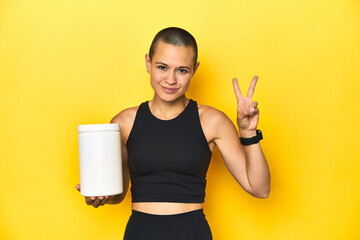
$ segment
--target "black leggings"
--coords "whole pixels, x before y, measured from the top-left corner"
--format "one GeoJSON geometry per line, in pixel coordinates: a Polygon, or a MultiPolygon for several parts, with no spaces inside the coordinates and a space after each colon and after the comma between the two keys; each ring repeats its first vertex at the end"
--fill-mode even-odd
{"type": "Polygon", "coordinates": [[[202,209],[192,211],[178,214],[166,215],[156,215],[133,210],[129,218],[124,235],[124,240],[212,240],[212,235],[211,230],[202,209]]]}

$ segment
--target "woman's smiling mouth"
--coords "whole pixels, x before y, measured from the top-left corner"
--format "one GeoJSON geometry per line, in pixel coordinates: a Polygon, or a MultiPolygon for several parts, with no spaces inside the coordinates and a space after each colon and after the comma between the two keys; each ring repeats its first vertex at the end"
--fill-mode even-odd
{"type": "Polygon", "coordinates": [[[179,89],[177,88],[170,88],[162,87],[165,92],[168,93],[173,93],[177,91],[179,89]]]}

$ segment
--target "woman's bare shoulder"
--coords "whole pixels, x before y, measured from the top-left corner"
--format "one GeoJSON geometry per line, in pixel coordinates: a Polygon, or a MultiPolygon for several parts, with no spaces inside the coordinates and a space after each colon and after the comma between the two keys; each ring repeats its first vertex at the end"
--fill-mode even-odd
{"type": "Polygon", "coordinates": [[[198,104],[198,107],[200,120],[204,133],[210,144],[209,146],[212,150],[215,146],[213,141],[220,137],[219,131],[220,132],[221,132],[224,126],[231,126],[232,124],[231,120],[228,117],[225,113],[220,110],[219,110],[214,107],[206,105],[198,104]]]}
{"type": "Polygon", "coordinates": [[[228,119],[227,115],[223,112],[222,111],[217,109],[214,107],[208,105],[198,104],[198,108],[200,117],[205,120],[219,121],[220,120],[228,119]]]}
{"type": "Polygon", "coordinates": [[[140,106],[135,106],[137,107],[133,107],[127,108],[123,110],[116,115],[111,119],[110,123],[118,123],[123,127],[128,127],[130,124],[132,127],[133,122],[134,122],[137,111],[139,107],[140,106]]]}

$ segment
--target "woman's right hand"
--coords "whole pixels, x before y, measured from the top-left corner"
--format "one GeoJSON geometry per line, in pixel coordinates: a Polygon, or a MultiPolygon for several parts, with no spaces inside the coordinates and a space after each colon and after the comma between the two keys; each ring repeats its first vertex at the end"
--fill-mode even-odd
{"type": "MultiPolygon", "coordinates": [[[[106,204],[109,200],[109,199],[113,197],[115,195],[110,195],[112,196],[105,196],[89,197],[85,197],[85,201],[87,205],[90,205],[94,207],[95,208],[99,208],[97,207],[102,206],[106,204]]],[[[77,183],[76,188],[80,193],[80,184],[78,184],[77,183]]]]}

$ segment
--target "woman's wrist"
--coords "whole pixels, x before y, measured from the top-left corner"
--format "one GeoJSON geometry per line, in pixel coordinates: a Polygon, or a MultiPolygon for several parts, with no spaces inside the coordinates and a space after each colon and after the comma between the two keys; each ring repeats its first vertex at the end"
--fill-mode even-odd
{"type": "Polygon", "coordinates": [[[239,131],[240,137],[245,138],[249,138],[253,137],[257,135],[256,130],[255,128],[255,130],[241,129],[239,127],[239,131]]]}

